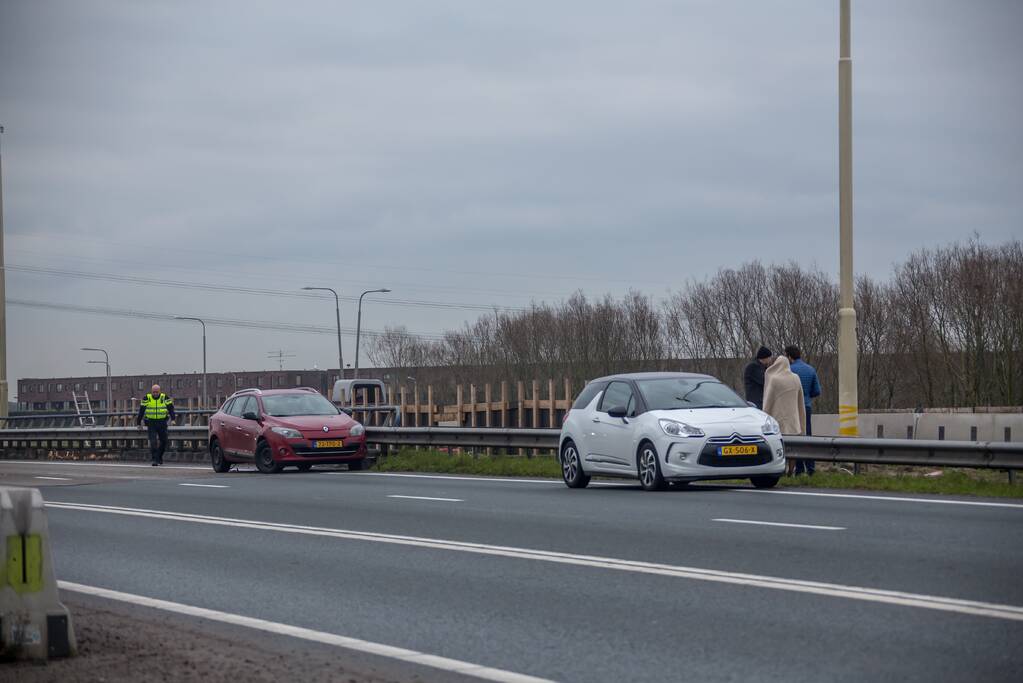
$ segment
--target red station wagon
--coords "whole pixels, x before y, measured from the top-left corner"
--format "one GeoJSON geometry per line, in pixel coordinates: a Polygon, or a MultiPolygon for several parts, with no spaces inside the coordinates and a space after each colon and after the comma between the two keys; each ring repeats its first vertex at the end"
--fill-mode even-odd
{"type": "Polygon", "coordinates": [[[234,462],[254,462],[261,473],[275,473],[287,466],[294,466],[303,471],[309,470],[313,464],[334,464],[347,463],[350,470],[362,469],[366,456],[365,428],[314,389],[304,388],[273,390],[245,389],[234,393],[209,420],[209,446],[213,470],[226,473],[234,462]]]}

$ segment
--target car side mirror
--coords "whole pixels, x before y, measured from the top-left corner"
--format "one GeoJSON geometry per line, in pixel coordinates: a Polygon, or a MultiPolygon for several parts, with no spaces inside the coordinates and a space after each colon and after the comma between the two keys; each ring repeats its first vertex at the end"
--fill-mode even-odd
{"type": "Polygon", "coordinates": [[[608,416],[616,418],[622,418],[626,417],[627,413],[626,407],[622,406],[616,406],[608,409],[608,416]]]}
{"type": "Polygon", "coordinates": [[[243,419],[248,420],[259,421],[259,415],[254,412],[248,411],[243,414],[243,419]]]}
{"type": "Polygon", "coordinates": [[[354,412],[351,408],[347,407],[343,407],[342,409],[341,407],[341,412],[349,416],[349,417],[353,416],[353,412],[354,412]]]}

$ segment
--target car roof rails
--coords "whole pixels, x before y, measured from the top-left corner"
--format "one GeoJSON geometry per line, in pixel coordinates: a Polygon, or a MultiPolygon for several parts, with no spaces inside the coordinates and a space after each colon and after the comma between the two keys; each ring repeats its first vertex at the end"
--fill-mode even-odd
{"type": "Polygon", "coordinates": [[[244,388],[237,391],[232,395],[248,394],[251,393],[251,394],[260,395],[262,394],[262,390],[258,388],[244,388]]]}
{"type": "Polygon", "coordinates": [[[316,389],[311,387],[305,386],[301,387],[297,387],[294,389],[320,394],[319,390],[316,389]]]}

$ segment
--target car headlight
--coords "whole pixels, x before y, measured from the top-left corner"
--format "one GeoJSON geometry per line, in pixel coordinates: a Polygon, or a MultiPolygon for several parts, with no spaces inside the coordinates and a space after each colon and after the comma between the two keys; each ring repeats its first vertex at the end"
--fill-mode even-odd
{"type": "Polygon", "coordinates": [[[350,429],[349,434],[350,436],[355,437],[361,436],[366,432],[364,427],[361,423],[357,423],[350,429]]]}
{"type": "Polygon", "coordinates": [[[774,435],[780,433],[780,424],[772,417],[768,416],[762,427],[762,431],[764,435],[774,435]]]}
{"type": "Polygon", "coordinates": [[[683,422],[666,419],[660,419],[659,423],[662,429],[667,435],[677,437],[701,437],[705,435],[703,430],[683,422]]]}
{"type": "Polygon", "coordinates": [[[296,430],[284,427],[272,427],[271,431],[285,438],[296,439],[303,438],[301,433],[296,430]]]}

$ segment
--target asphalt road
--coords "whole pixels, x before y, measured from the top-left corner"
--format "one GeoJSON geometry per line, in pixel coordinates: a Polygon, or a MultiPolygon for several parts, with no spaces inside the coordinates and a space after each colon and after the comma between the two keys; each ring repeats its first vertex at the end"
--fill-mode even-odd
{"type": "Polygon", "coordinates": [[[761,680],[810,681],[911,680],[1018,680],[1023,667],[1023,503],[815,492],[769,492],[706,486],[650,494],[628,484],[599,485],[575,492],[556,482],[328,471],[267,476],[245,471],[216,476],[207,468],[0,463],[0,484],[43,487],[59,579],[393,646],[549,679],[568,681],[761,680]]]}

